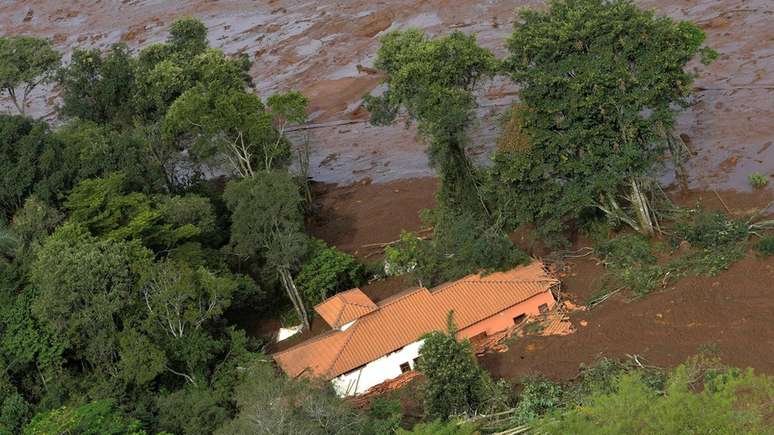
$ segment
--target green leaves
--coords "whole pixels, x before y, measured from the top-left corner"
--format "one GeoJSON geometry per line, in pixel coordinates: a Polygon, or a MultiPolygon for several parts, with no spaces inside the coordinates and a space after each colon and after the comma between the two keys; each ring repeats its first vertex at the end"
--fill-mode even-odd
{"type": "Polygon", "coordinates": [[[296,283],[306,302],[310,306],[316,305],[336,293],[360,286],[365,280],[365,269],[355,258],[332,247],[327,246],[323,241],[314,240],[309,260],[304,264],[296,278],[296,283]]]}
{"type": "Polygon", "coordinates": [[[675,21],[640,9],[628,1],[577,0],[569,1],[552,1],[547,11],[525,11],[520,15],[521,21],[508,41],[510,56],[505,63],[505,69],[520,86],[521,107],[518,114],[522,119],[521,131],[531,144],[525,150],[497,152],[493,173],[494,190],[504,214],[519,223],[534,223],[553,232],[560,230],[565,222],[592,208],[602,195],[620,195],[632,181],[651,174],[666,150],[668,135],[673,126],[677,108],[684,105],[691,88],[692,76],[683,69],[698,52],[705,35],[695,24],[675,21]]]}
{"type": "Polygon", "coordinates": [[[471,345],[468,340],[456,341],[456,328],[450,311],[449,316],[449,327],[447,333],[435,332],[429,334],[424,337],[424,342],[420,350],[418,369],[426,377],[424,405],[426,414],[432,418],[446,419],[450,416],[475,412],[485,400],[486,383],[491,381],[486,373],[479,367],[473,354],[471,345]]]}
{"type": "Polygon", "coordinates": [[[65,206],[70,213],[70,221],[84,225],[95,235],[112,240],[141,240],[144,245],[152,249],[168,249],[201,235],[203,231],[212,231],[214,224],[214,211],[206,198],[189,197],[150,197],[140,192],[127,192],[124,173],[113,173],[107,177],[84,180],[75,187],[68,197],[65,206]],[[185,212],[179,209],[181,201],[193,207],[185,212]]]}
{"type": "Polygon", "coordinates": [[[497,61],[489,51],[477,45],[475,38],[458,31],[441,38],[429,39],[419,30],[413,29],[402,32],[392,32],[382,38],[375,65],[387,75],[386,82],[388,89],[380,96],[369,96],[365,98],[366,107],[372,115],[371,122],[376,125],[386,125],[392,123],[401,108],[406,110],[411,120],[417,121],[419,129],[429,143],[428,153],[431,165],[437,168],[442,182],[439,199],[452,208],[463,207],[481,212],[481,198],[476,188],[477,174],[464,152],[466,141],[465,130],[473,120],[475,101],[472,91],[480,79],[494,75],[497,68],[497,61]]]}
{"type": "Polygon", "coordinates": [[[60,62],[61,54],[53,48],[52,42],[48,39],[26,36],[13,36],[9,37],[3,36],[0,40],[0,93],[6,93],[10,96],[20,113],[24,114],[26,110],[26,101],[31,91],[40,84],[49,81],[60,62]]]}

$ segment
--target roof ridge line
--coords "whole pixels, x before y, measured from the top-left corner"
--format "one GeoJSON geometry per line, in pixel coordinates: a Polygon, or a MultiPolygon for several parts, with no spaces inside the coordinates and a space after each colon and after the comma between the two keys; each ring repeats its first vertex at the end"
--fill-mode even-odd
{"type": "Polygon", "coordinates": [[[502,284],[513,283],[531,283],[554,282],[558,281],[557,279],[549,278],[527,279],[519,278],[521,279],[505,280],[468,280],[462,279],[436,287],[435,289],[429,289],[431,294],[439,293],[448,289],[464,283],[467,284],[485,284],[498,283],[502,284]]]}
{"type": "Polygon", "coordinates": [[[283,350],[269,354],[272,355],[278,355],[289,352],[297,347],[321,340],[328,337],[336,334],[345,332],[338,329],[332,329],[318,335],[302,341],[298,343],[283,350]]]}
{"type": "Polygon", "coordinates": [[[402,295],[396,295],[399,296],[392,300],[386,299],[386,302],[382,305],[377,305],[377,310],[374,310],[374,312],[381,310],[384,307],[390,305],[416,293],[420,292],[423,290],[429,291],[427,292],[431,294],[429,289],[425,287],[420,287],[413,290],[402,295]]]}
{"type": "Polygon", "coordinates": [[[337,350],[336,356],[328,367],[325,371],[326,375],[329,375],[336,363],[340,358],[343,351],[351,340],[354,335],[356,329],[359,325],[359,322],[356,322],[353,326],[347,329],[347,331],[351,331],[346,340],[342,344],[338,351],[337,350]]]}

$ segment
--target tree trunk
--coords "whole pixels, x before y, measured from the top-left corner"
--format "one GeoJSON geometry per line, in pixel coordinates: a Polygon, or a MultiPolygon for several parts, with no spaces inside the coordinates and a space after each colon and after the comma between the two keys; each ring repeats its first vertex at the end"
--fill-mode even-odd
{"type": "Polygon", "coordinates": [[[630,179],[631,191],[631,196],[630,200],[634,209],[639,225],[639,231],[644,235],[649,237],[654,234],[654,226],[647,198],[643,192],[639,181],[634,178],[630,179]]]}
{"type": "Polygon", "coordinates": [[[309,318],[300,295],[289,271],[286,267],[279,267],[278,270],[282,283],[298,314],[302,321],[303,327],[304,329],[309,330],[310,326],[309,318]]]}

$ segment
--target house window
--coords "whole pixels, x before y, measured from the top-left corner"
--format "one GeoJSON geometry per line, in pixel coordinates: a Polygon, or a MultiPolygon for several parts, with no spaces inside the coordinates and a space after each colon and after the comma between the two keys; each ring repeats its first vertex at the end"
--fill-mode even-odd
{"type": "Polygon", "coordinates": [[[419,357],[413,359],[413,367],[416,369],[418,366],[419,361],[419,357]]]}
{"type": "Polygon", "coordinates": [[[548,305],[546,304],[542,304],[537,308],[539,308],[539,312],[542,314],[547,314],[548,312],[548,305]]]}
{"type": "Polygon", "coordinates": [[[526,318],[527,317],[526,314],[521,314],[513,318],[514,324],[517,325],[521,324],[526,318]]]}
{"type": "Polygon", "coordinates": [[[407,362],[405,363],[400,364],[400,368],[402,373],[405,373],[411,370],[410,364],[407,362]]]}

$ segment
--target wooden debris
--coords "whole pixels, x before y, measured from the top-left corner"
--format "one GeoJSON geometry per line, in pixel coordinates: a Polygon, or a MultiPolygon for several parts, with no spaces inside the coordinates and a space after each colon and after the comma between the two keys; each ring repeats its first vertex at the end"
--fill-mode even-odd
{"type": "Polygon", "coordinates": [[[367,407],[373,399],[382,395],[402,388],[415,379],[415,378],[421,374],[415,370],[411,370],[393,379],[391,379],[376,385],[359,395],[352,397],[348,399],[354,406],[361,409],[367,407]]]}

